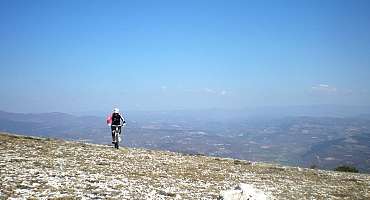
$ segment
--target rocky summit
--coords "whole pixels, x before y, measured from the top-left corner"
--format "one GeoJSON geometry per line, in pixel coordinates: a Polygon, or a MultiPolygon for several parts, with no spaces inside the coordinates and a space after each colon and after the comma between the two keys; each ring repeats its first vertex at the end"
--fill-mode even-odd
{"type": "MultiPolygon", "coordinates": [[[[236,196],[230,189],[236,189],[241,186],[238,191],[248,190],[248,188],[253,188],[259,191],[259,195],[266,199],[370,199],[370,175],[308,169],[271,164],[197,155],[186,155],[177,153],[142,149],[125,148],[115,149],[108,145],[87,144],[53,139],[29,137],[0,133],[0,199],[160,199],[223,199],[222,194],[229,193],[236,196]]],[[[251,194],[246,199],[259,199],[251,194]]]]}

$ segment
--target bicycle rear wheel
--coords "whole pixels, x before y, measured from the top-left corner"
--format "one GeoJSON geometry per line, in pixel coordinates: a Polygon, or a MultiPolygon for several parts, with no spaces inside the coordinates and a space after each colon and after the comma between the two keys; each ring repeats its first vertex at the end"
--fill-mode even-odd
{"type": "Polygon", "coordinates": [[[118,149],[119,147],[119,133],[115,132],[115,148],[118,149]]]}

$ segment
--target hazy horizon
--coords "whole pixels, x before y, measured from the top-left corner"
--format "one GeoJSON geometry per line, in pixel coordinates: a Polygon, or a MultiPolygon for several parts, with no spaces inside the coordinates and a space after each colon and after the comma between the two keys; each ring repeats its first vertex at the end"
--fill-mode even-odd
{"type": "MultiPolygon", "coordinates": [[[[139,120],[143,117],[145,118],[149,116],[154,120],[163,119],[163,120],[170,119],[174,117],[179,120],[188,120],[194,118],[196,118],[208,121],[209,120],[222,121],[225,119],[231,120],[264,119],[273,118],[296,117],[332,117],[336,118],[349,117],[363,117],[368,118],[370,115],[370,106],[352,106],[330,105],[302,105],[300,106],[271,106],[247,107],[240,109],[227,109],[213,108],[195,109],[151,110],[121,110],[121,113],[130,120],[139,120]]],[[[17,111],[13,110],[0,109],[0,112],[27,114],[40,114],[57,113],[78,116],[88,116],[105,117],[110,114],[113,110],[97,110],[75,111],[65,111],[61,110],[51,111],[43,111],[29,112],[22,110],[17,111]]]]}
{"type": "Polygon", "coordinates": [[[208,1],[92,1],[88,0],[70,1],[0,1],[0,110],[15,112],[63,112],[72,113],[95,112],[109,112],[114,106],[124,110],[191,110],[214,109],[237,110],[258,107],[308,106],[315,105],[370,106],[370,7],[370,1],[313,0],[299,1],[284,0],[280,1],[208,1]]]}

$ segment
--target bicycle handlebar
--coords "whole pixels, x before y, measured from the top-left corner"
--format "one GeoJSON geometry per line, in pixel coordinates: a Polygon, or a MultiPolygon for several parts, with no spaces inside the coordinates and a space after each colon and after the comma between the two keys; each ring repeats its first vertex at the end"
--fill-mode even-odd
{"type": "Polygon", "coordinates": [[[117,127],[121,127],[125,125],[112,125],[110,126],[117,127]]]}

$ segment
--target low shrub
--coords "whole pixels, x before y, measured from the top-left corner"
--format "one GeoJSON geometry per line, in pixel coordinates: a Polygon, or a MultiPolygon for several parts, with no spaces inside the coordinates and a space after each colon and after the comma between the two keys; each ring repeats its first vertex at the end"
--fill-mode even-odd
{"type": "Polygon", "coordinates": [[[345,172],[349,172],[358,173],[359,172],[357,168],[350,166],[346,165],[342,165],[337,167],[333,170],[336,171],[345,172]]]}

